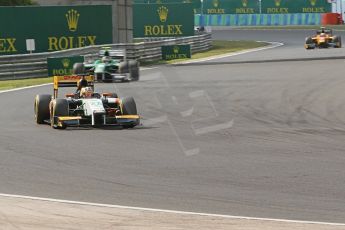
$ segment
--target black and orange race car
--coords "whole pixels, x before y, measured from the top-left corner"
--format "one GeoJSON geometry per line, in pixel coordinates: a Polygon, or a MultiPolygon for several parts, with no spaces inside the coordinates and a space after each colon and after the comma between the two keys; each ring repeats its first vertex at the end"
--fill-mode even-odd
{"type": "Polygon", "coordinates": [[[125,128],[131,128],[139,124],[140,118],[137,112],[136,103],[132,97],[119,98],[116,93],[93,93],[94,83],[94,76],[85,76],[85,80],[87,81],[87,86],[83,88],[78,92],[66,94],[65,98],[58,98],[58,89],[61,87],[76,87],[82,76],[54,76],[54,95],[46,94],[36,95],[34,105],[35,120],[37,124],[49,123],[54,129],[64,129],[69,126],[85,126],[83,125],[98,126],[115,125],[124,127],[125,128]],[[87,87],[90,91],[88,95],[83,95],[82,93],[87,87]]]}
{"type": "Polygon", "coordinates": [[[341,37],[337,35],[333,35],[331,29],[326,29],[322,27],[321,29],[317,30],[315,35],[311,37],[307,37],[305,40],[305,47],[306,49],[323,48],[327,48],[332,47],[337,48],[341,48],[342,44],[341,41],[341,37]]]}

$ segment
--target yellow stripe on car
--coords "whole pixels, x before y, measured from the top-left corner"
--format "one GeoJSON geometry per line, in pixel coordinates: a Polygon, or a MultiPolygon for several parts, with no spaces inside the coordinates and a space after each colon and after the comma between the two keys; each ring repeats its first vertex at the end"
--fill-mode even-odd
{"type": "Polygon", "coordinates": [[[63,121],[74,120],[79,120],[83,118],[80,116],[67,116],[69,117],[66,116],[64,117],[58,117],[59,121],[63,121]]]}
{"type": "Polygon", "coordinates": [[[125,119],[139,119],[140,118],[139,115],[122,115],[120,116],[116,116],[117,119],[122,119],[120,118],[125,119]]]}

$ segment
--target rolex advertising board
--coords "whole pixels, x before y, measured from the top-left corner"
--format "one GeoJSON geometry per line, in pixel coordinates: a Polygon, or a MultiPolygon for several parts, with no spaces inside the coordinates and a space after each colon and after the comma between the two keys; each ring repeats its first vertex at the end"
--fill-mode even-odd
{"type": "Polygon", "coordinates": [[[264,0],[266,1],[261,1],[262,3],[262,13],[267,14],[293,13],[323,13],[332,12],[332,5],[329,1],[325,0],[298,0],[300,1],[292,0],[264,0]]]}
{"type": "Polygon", "coordinates": [[[133,5],[133,28],[134,26],[133,36],[137,38],[140,37],[169,37],[194,36],[194,20],[193,5],[190,3],[182,3],[178,4],[137,4],[133,5]]]}
{"type": "MultiPolygon", "coordinates": [[[[175,3],[189,3],[193,0],[133,0],[133,4],[143,4],[141,3],[150,4],[158,4],[175,3]]],[[[199,1],[201,0],[196,0],[199,1]]]]}
{"type": "MultiPolygon", "coordinates": [[[[332,12],[332,2],[335,1],[327,0],[261,0],[261,14],[270,14],[293,13],[325,13],[332,12]]],[[[260,0],[203,0],[203,13],[206,14],[260,14],[260,0]]],[[[201,0],[133,0],[134,4],[141,3],[155,3],[159,3],[163,4],[168,3],[176,3],[191,2],[193,5],[194,13],[199,14],[201,10],[201,0]]]]}
{"type": "Polygon", "coordinates": [[[72,56],[68,57],[50,58],[47,58],[48,72],[48,76],[61,76],[72,75],[73,71],[73,67],[74,63],[80,63],[84,62],[84,57],[82,56],[72,56]]]}
{"type": "Polygon", "coordinates": [[[111,6],[105,5],[94,5],[92,6],[58,6],[36,7],[0,7],[0,26],[1,30],[0,37],[0,55],[5,54],[13,54],[26,53],[26,39],[33,39],[35,46],[35,52],[42,52],[62,50],[100,44],[107,44],[112,43],[112,11],[111,6]]]}
{"type": "Polygon", "coordinates": [[[191,56],[190,45],[172,45],[168,46],[163,46],[161,47],[162,53],[162,58],[163,60],[182,59],[191,58],[191,56]]]}
{"type": "Polygon", "coordinates": [[[252,14],[259,13],[259,6],[258,1],[248,0],[208,0],[203,2],[203,9],[204,14],[252,14]]]}
{"type": "Polygon", "coordinates": [[[176,3],[191,3],[193,6],[193,10],[195,14],[199,14],[200,13],[201,5],[201,1],[199,0],[133,0],[133,4],[144,4],[142,3],[149,4],[159,4],[176,3]]]}

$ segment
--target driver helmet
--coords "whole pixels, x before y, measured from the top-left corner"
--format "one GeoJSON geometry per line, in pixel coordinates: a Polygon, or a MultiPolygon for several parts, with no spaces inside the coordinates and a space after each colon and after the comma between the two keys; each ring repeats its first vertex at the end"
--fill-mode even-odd
{"type": "Polygon", "coordinates": [[[90,87],[85,87],[81,89],[80,96],[86,98],[91,98],[93,93],[93,89],[90,87]]]}
{"type": "Polygon", "coordinates": [[[106,63],[110,61],[110,60],[109,56],[105,56],[103,57],[102,58],[102,62],[106,63]]]}

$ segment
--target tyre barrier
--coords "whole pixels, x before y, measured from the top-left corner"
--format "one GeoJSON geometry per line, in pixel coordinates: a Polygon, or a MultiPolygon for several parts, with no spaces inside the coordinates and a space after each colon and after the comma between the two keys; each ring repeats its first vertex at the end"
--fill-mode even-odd
{"type": "Polygon", "coordinates": [[[297,13],[293,14],[216,14],[212,15],[208,14],[200,15],[195,15],[195,25],[198,26],[202,25],[207,26],[276,26],[299,25],[321,25],[321,21],[324,14],[316,13],[297,13]]]}

